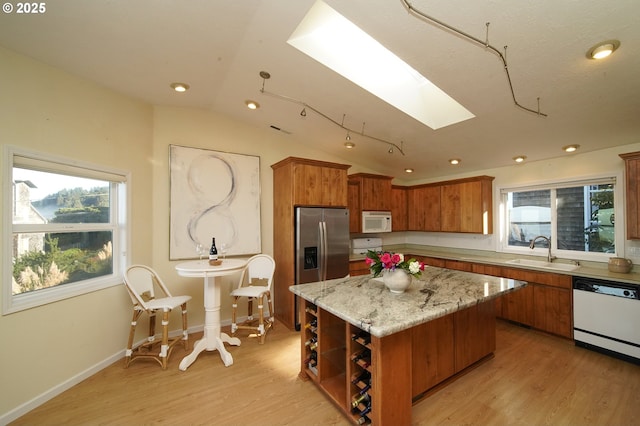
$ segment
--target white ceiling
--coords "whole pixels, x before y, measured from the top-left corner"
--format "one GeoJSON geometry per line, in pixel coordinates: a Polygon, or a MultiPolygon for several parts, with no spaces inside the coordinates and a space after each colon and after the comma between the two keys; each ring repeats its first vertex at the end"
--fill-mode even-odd
{"type": "Polygon", "coordinates": [[[414,8],[483,41],[489,21],[488,43],[502,50],[505,45],[509,72],[518,104],[537,111],[539,97],[542,116],[515,107],[501,60],[487,49],[411,14],[401,0],[325,0],[331,6],[390,49],[476,115],[472,119],[434,131],[402,113],[285,43],[315,0],[58,0],[46,2],[46,13],[39,15],[0,14],[0,45],[152,104],[205,108],[266,129],[273,125],[286,132],[279,132],[293,144],[308,144],[343,158],[345,163],[358,164],[401,179],[421,179],[511,165],[515,155],[525,155],[531,161],[563,156],[562,146],[578,143],[582,152],[640,142],[640,1],[616,0],[605,4],[600,0],[541,0],[524,2],[511,0],[408,0],[414,8]],[[344,149],[346,131],[310,111],[304,119],[299,105],[262,94],[261,70],[271,73],[264,90],[302,101],[356,132],[351,134],[356,149],[344,149]],[[622,45],[609,59],[602,61],[586,60],[586,51],[597,42],[617,38],[622,45]],[[365,122],[364,133],[403,146],[406,155],[388,153],[388,145],[359,135],[365,122]],[[171,91],[168,84],[177,81],[189,83],[192,89],[181,95],[171,91]],[[250,98],[262,104],[258,111],[249,111],[243,103],[250,98]],[[454,169],[446,160],[461,157],[462,163],[454,169]],[[417,171],[409,177],[402,171],[408,166],[417,171]]]}

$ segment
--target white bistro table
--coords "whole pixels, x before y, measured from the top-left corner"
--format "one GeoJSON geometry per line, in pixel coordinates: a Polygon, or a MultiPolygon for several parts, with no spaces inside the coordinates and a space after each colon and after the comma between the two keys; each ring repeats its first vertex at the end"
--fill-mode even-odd
{"type": "Polygon", "coordinates": [[[241,341],[220,331],[220,287],[217,282],[216,277],[234,274],[246,266],[248,260],[240,259],[224,259],[221,265],[215,266],[209,265],[208,260],[199,260],[186,262],[176,265],[176,270],[180,276],[189,277],[199,277],[204,278],[204,301],[205,315],[204,336],[194,344],[194,348],[190,354],[183,358],[179,366],[180,370],[185,371],[195,360],[200,353],[205,350],[210,351],[218,350],[225,366],[233,365],[232,355],[226,350],[224,343],[239,346],[241,341]]]}

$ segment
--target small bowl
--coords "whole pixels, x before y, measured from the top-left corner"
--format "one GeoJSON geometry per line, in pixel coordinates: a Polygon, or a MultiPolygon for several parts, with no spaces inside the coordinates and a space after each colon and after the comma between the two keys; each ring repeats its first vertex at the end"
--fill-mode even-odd
{"type": "Polygon", "coordinates": [[[629,259],[617,257],[609,258],[608,265],[608,269],[610,272],[623,273],[628,273],[631,271],[633,264],[631,260],[629,259]]]}
{"type": "Polygon", "coordinates": [[[212,266],[218,266],[222,264],[222,260],[218,259],[219,260],[209,260],[209,264],[212,266]]]}

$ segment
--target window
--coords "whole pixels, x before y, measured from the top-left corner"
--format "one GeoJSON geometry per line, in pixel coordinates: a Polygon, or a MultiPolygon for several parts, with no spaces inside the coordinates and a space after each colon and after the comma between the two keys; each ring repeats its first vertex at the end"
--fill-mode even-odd
{"type": "MultiPolygon", "coordinates": [[[[519,188],[501,189],[501,195],[504,217],[502,247],[503,251],[516,252],[527,252],[523,254],[540,254],[540,251],[531,252],[530,243],[536,236],[546,236],[551,243],[551,249],[557,257],[601,261],[622,251],[624,238],[622,232],[625,224],[616,221],[616,208],[622,208],[621,197],[618,193],[615,177],[608,177],[519,188]]],[[[538,239],[534,246],[547,252],[550,244],[544,239],[538,239]]]]}
{"type": "Polygon", "coordinates": [[[126,229],[127,173],[105,169],[68,160],[21,150],[15,147],[5,147],[5,182],[11,182],[11,187],[4,185],[4,230],[11,230],[11,238],[5,238],[3,289],[3,315],[75,296],[122,283],[122,268],[126,263],[126,229]]]}

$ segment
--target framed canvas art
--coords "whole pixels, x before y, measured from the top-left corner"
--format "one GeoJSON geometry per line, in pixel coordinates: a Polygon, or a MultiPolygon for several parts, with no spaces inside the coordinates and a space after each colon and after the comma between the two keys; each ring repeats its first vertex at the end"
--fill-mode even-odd
{"type": "Polygon", "coordinates": [[[201,246],[206,257],[214,237],[219,255],[249,255],[261,252],[260,201],[260,165],[258,156],[238,154],[174,145],[170,145],[170,260],[197,258],[201,246]]]}

